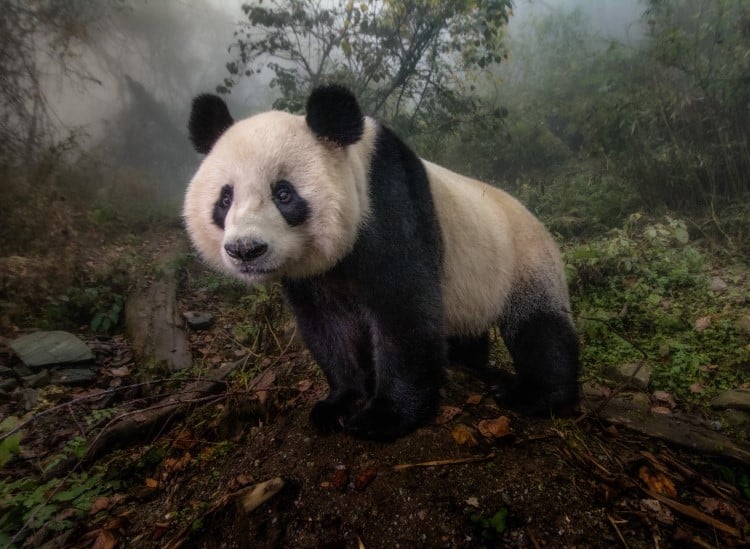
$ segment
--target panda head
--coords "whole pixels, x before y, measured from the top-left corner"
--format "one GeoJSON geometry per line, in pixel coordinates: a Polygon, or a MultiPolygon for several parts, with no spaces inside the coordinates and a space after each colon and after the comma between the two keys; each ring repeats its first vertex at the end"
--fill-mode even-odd
{"type": "Polygon", "coordinates": [[[320,274],[330,269],[352,249],[360,225],[370,212],[367,183],[370,157],[374,146],[375,123],[363,116],[355,98],[348,90],[337,85],[315,89],[308,100],[306,117],[270,110],[235,123],[224,101],[215,95],[201,95],[194,100],[189,125],[190,137],[197,151],[206,155],[188,187],[184,205],[184,217],[189,235],[201,255],[214,267],[249,283],[258,283],[285,277],[296,278],[320,274]]]}

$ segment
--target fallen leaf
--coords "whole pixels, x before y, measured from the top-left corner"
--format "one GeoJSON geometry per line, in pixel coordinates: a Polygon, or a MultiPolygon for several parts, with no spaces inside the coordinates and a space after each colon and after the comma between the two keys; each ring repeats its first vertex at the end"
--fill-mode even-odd
{"type": "Polygon", "coordinates": [[[700,394],[704,392],[705,390],[704,386],[699,383],[694,383],[689,386],[689,388],[690,392],[694,394],[700,394]]]}
{"type": "Polygon", "coordinates": [[[99,496],[93,501],[91,506],[89,510],[89,514],[94,515],[100,511],[105,510],[109,508],[111,504],[110,497],[106,496],[99,496]]]}
{"type": "Polygon", "coordinates": [[[360,490],[364,489],[377,475],[377,471],[374,467],[370,467],[360,472],[355,479],[354,484],[355,489],[360,490]]]}
{"type": "Polygon", "coordinates": [[[479,508],[479,502],[477,497],[476,496],[472,496],[468,498],[467,497],[466,504],[468,505],[477,508],[479,508]]]}
{"type": "Polygon", "coordinates": [[[501,416],[494,419],[479,421],[478,428],[479,432],[485,437],[490,438],[501,438],[510,434],[510,419],[506,416],[501,416]]]}
{"type": "Polygon", "coordinates": [[[698,318],[695,322],[694,327],[697,332],[702,332],[710,326],[713,318],[709,315],[702,317],[698,318]]]}
{"type": "Polygon", "coordinates": [[[251,388],[254,390],[260,403],[264,404],[267,399],[269,391],[276,379],[276,375],[274,371],[269,368],[257,377],[251,388]]]}
{"type": "Polygon", "coordinates": [[[348,484],[350,475],[348,469],[343,466],[337,468],[334,473],[331,479],[331,488],[338,490],[343,490],[348,484]]]}
{"type": "Polygon", "coordinates": [[[159,483],[156,479],[151,478],[147,478],[145,481],[145,485],[149,488],[157,488],[159,483]]]}
{"type": "Polygon", "coordinates": [[[468,405],[476,405],[480,403],[483,397],[481,394],[473,394],[468,397],[466,401],[467,406],[468,405]]]}
{"type": "Polygon", "coordinates": [[[114,535],[109,531],[104,529],[100,529],[94,542],[91,549],[113,549],[115,545],[116,541],[114,535]]]}
{"type": "Polygon", "coordinates": [[[473,447],[479,445],[471,429],[467,426],[463,424],[458,424],[451,430],[451,435],[455,442],[459,445],[473,447]]]}
{"type": "Polygon", "coordinates": [[[181,450],[188,450],[194,447],[197,442],[196,438],[193,435],[188,429],[182,429],[178,434],[174,441],[174,446],[181,450]]]}
{"type": "Polygon", "coordinates": [[[639,477],[647,486],[651,491],[655,493],[672,497],[676,497],[677,493],[673,482],[661,472],[653,472],[648,466],[644,465],[639,469],[639,477]]]}
{"type": "Polygon", "coordinates": [[[302,380],[297,383],[297,388],[299,392],[305,392],[311,388],[313,384],[312,380],[306,379],[302,380]]]}
{"type": "Polygon", "coordinates": [[[440,406],[437,417],[435,419],[435,424],[441,425],[449,422],[455,417],[462,412],[462,409],[454,406],[440,406]]]}

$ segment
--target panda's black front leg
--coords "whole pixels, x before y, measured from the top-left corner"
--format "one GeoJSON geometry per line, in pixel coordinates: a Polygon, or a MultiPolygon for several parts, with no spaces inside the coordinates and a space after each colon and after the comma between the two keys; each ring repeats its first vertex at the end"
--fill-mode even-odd
{"type": "Polygon", "coordinates": [[[424,319],[413,318],[409,315],[396,321],[392,318],[376,317],[370,326],[373,337],[373,354],[375,370],[375,390],[371,399],[345,423],[345,429],[355,437],[367,439],[389,441],[409,433],[433,417],[436,412],[446,359],[445,343],[441,328],[424,319]]]}
{"type": "Polygon", "coordinates": [[[370,340],[368,327],[350,303],[313,281],[287,281],[284,285],[285,293],[294,311],[299,332],[303,340],[326,377],[329,387],[329,395],[315,404],[310,413],[310,421],[320,433],[325,434],[340,430],[359,405],[372,393],[373,377],[370,340]]]}

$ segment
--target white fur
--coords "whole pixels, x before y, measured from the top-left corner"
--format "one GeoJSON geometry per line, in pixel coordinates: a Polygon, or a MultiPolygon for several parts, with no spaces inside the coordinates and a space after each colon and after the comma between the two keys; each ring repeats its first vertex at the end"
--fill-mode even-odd
{"type": "MultiPolygon", "coordinates": [[[[443,287],[444,317],[448,335],[479,335],[488,329],[505,310],[511,292],[546,291],[545,295],[539,295],[538,299],[551,299],[553,303],[540,306],[541,310],[557,309],[564,315],[569,308],[567,287],[562,261],[558,248],[547,230],[523,205],[504,191],[453,172],[430,162],[423,160],[428,176],[444,241],[444,272],[443,287]]],[[[524,318],[525,311],[512,310],[508,319],[511,324],[524,318]]],[[[535,296],[526,295],[524,302],[530,306],[534,304],[535,296]]]]}
{"type": "Polygon", "coordinates": [[[309,129],[303,117],[277,111],[271,111],[237,122],[220,137],[202,163],[188,187],[183,212],[188,232],[195,246],[207,262],[216,268],[250,283],[263,282],[285,276],[294,278],[324,273],[353,248],[359,225],[370,213],[367,178],[376,130],[375,122],[366,118],[363,138],[351,147],[339,147],[316,138],[309,129]],[[282,178],[291,182],[300,196],[307,201],[310,209],[310,219],[296,227],[289,227],[272,201],[271,186],[282,178]],[[224,250],[224,245],[238,238],[255,239],[269,244],[268,251],[256,263],[258,268],[268,272],[243,273],[224,250]],[[222,187],[228,184],[234,187],[234,199],[226,218],[224,232],[212,222],[212,212],[222,187]]]}

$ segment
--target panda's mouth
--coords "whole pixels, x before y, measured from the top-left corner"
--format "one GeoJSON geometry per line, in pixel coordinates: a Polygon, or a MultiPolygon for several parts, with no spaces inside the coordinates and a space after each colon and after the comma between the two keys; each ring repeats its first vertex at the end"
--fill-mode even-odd
{"type": "Polygon", "coordinates": [[[241,263],[237,265],[239,270],[242,274],[253,275],[266,275],[274,273],[279,270],[276,268],[267,268],[256,266],[249,264],[245,263],[241,263]]]}

